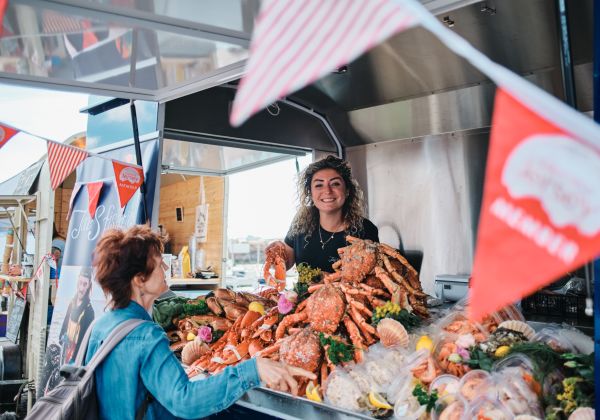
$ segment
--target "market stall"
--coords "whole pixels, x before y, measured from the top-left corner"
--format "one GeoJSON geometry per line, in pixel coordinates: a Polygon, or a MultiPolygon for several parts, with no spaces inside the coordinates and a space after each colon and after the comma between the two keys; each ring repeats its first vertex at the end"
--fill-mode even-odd
{"type": "MultiPolygon", "coordinates": [[[[184,209],[200,205],[199,193],[180,205],[162,200],[182,174],[195,177],[188,188],[196,189],[201,176],[216,176],[225,184],[228,173],[295,155],[333,153],[347,157],[366,193],[370,217],[380,228],[382,242],[392,247],[423,251],[423,264],[418,275],[405,279],[415,292],[406,307],[389,306],[382,318],[397,321],[409,334],[405,342],[386,347],[376,343],[381,323],[373,320],[379,306],[351,298],[355,292],[335,289],[344,304],[357,309],[351,324],[340,319],[330,337],[311,336],[317,347],[352,346],[352,357],[334,369],[322,360],[314,361],[321,377],[319,389],[307,386],[300,398],[261,389],[250,391],[237,405],[278,417],[336,417],[390,414],[392,402],[399,417],[440,403],[433,401],[434,381],[442,372],[454,375],[444,387],[480,384],[490,384],[490,392],[506,397],[535,408],[527,414],[539,416],[541,407],[552,406],[538,398],[535,388],[546,384],[529,382],[515,394],[510,387],[496,386],[505,376],[499,367],[493,374],[467,375],[467,370],[492,366],[510,357],[511,347],[532,342],[552,360],[541,367],[560,372],[589,391],[589,360],[574,348],[548,348],[570,328],[563,326],[548,333],[545,325],[524,323],[532,314],[541,322],[564,321],[579,327],[592,327],[591,318],[584,316],[586,298],[592,298],[584,283],[569,306],[565,302],[574,296],[552,292],[549,297],[534,296],[532,305],[493,314],[487,323],[474,324],[463,319],[462,307],[415,311],[430,302],[418,293],[435,294],[437,278],[470,273],[477,234],[489,142],[494,87],[488,78],[453,53],[423,28],[414,28],[396,35],[344,67],[261,111],[240,127],[230,126],[228,118],[243,67],[256,8],[252,1],[237,4],[234,24],[216,16],[208,22],[183,15],[177,6],[142,11],[128,6],[87,2],[82,10],[72,2],[50,1],[38,9],[81,19],[91,15],[100,29],[120,26],[139,43],[140,55],[119,54],[88,68],[82,64],[103,46],[122,43],[122,34],[102,35],[98,46],[66,55],[59,40],[52,50],[32,42],[25,76],[16,70],[0,74],[6,80],[73,88],[125,98],[161,101],[156,114],[161,148],[155,207],[165,205],[164,215],[154,211],[152,222],[176,233],[168,218],[177,218],[177,207],[184,209]],[[419,377],[423,385],[415,396],[415,383],[381,382],[365,364],[396,358],[387,365],[396,378],[419,377]],[[348,401],[334,394],[335,384],[355,390],[362,405],[348,411],[348,401]],[[256,155],[233,168],[227,165],[228,148],[256,155]],[[60,67],[42,68],[32,58],[34,53],[59,57],[60,67]],[[406,325],[393,314],[402,310],[421,318],[421,326],[406,325]],[[363,327],[364,355],[352,326],[363,327]],[[430,348],[428,357],[417,347],[430,348]],[[443,348],[453,350],[440,357],[443,348]]],[[[488,56],[559,98],[571,97],[570,85],[579,93],[573,107],[586,114],[592,111],[591,79],[592,67],[592,1],[566,2],[570,12],[560,24],[553,2],[539,0],[524,5],[516,0],[494,5],[470,1],[422,1],[437,18],[488,56]],[[564,39],[566,25],[571,29],[566,64],[564,39]]],[[[241,336],[259,334],[261,351],[269,349],[271,357],[286,357],[275,347],[278,338],[289,344],[310,320],[300,318],[301,308],[292,305],[291,314],[273,321],[260,313],[279,304],[279,297],[239,295],[218,289],[207,297],[162,304],[160,321],[171,334],[174,350],[196,347],[198,354],[185,360],[191,375],[221,370],[226,360],[233,364],[250,355],[250,343],[241,336]],[[238,335],[228,349],[215,333],[238,335]],[[236,323],[248,323],[252,328],[238,331],[236,323]],[[201,327],[206,327],[202,344],[197,342],[201,327]]],[[[393,278],[390,286],[376,287],[392,304],[401,305],[394,286],[409,288],[393,278]]],[[[525,362],[511,367],[523,377],[539,373],[525,362]]],[[[23,9],[8,10],[24,20],[28,1],[14,1],[23,9]]],[[[358,291],[373,287],[362,278],[353,280],[358,291]]],[[[318,296],[318,281],[306,281],[311,295],[318,296]]],[[[457,399],[461,410],[483,407],[457,399]]],[[[559,387],[554,395],[566,393],[561,379],[550,384],[559,387]]],[[[397,274],[403,278],[411,271],[408,264],[397,274]]],[[[510,419],[506,407],[491,406],[510,419]]],[[[46,30],[52,27],[52,14],[46,14],[46,30]]],[[[177,245],[184,247],[186,227],[177,245]]],[[[542,361],[533,355],[533,364],[542,361]]]]}

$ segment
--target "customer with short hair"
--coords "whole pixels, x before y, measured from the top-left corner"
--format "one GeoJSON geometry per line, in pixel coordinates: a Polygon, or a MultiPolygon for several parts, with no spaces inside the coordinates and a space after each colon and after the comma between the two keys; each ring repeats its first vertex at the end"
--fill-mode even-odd
{"type": "MultiPolygon", "coordinates": [[[[267,359],[255,358],[227,368],[217,375],[191,383],[180,363],[169,348],[169,342],[164,331],[156,323],[146,322],[137,327],[117,345],[95,372],[100,417],[107,419],[133,419],[149,394],[155,399],[149,405],[145,418],[152,419],[173,417],[192,418],[204,417],[222,410],[231,405],[248,390],[262,383],[274,389],[296,393],[298,385],[293,376],[302,376],[314,379],[315,375],[302,369],[267,359]]],[[[167,288],[162,257],[163,246],[160,237],[147,226],[134,226],[126,231],[112,230],[105,233],[95,248],[93,264],[97,281],[109,299],[112,309],[99,319],[93,327],[85,362],[92,358],[104,340],[117,325],[129,319],[152,320],[148,314],[154,302],[167,288]]]]}

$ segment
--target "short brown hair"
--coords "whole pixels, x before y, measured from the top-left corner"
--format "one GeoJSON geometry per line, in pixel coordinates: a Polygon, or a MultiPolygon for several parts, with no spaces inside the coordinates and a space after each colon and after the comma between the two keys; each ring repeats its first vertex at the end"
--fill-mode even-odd
{"type": "Polygon", "coordinates": [[[154,257],[162,255],[163,245],[160,235],[152,231],[148,225],[137,225],[125,230],[112,229],[105,232],[97,244],[93,254],[93,266],[95,270],[95,277],[105,294],[110,300],[112,307],[116,309],[128,306],[132,295],[132,288],[131,283],[134,277],[139,274],[147,278],[157,266],[154,257]]]}

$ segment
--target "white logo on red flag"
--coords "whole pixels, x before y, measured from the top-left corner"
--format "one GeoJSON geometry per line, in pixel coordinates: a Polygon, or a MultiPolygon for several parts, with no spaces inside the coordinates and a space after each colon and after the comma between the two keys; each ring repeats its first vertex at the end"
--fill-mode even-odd
{"type": "Polygon", "coordinates": [[[600,253],[600,182],[600,151],[597,146],[562,129],[525,106],[503,90],[499,89],[496,96],[482,208],[472,280],[470,314],[476,320],[493,311],[522,298],[593,258],[600,253]]]}
{"type": "Polygon", "coordinates": [[[88,193],[88,210],[91,218],[93,219],[95,214],[99,199],[102,187],[104,186],[102,181],[97,182],[87,183],[86,185],[88,193]]]}
{"type": "Polygon", "coordinates": [[[113,160],[113,165],[121,209],[123,209],[135,193],[139,188],[143,182],[143,172],[141,168],[136,166],[129,166],[113,160]]]}
{"type": "Polygon", "coordinates": [[[0,148],[1,148],[15,135],[20,131],[11,128],[7,126],[0,124],[0,148]]]}
{"type": "Polygon", "coordinates": [[[296,0],[290,1],[264,0],[255,25],[247,67],[235,99],[230,119],[232,125],[238,126],[253,114],[282,97],[298,90],[356,58],[364,52],[392,35],[417,23],[412,11],[398,1],[390,0],[371,0],[367,1],[345,0],[296,0]]]}
{"type": "Polygon", "coordinates": [[[50,172],[51,184],[52,189],[55,190],[74,169],[84,160],[88,157],[88,153],[86,151],[58,143],[47,141],[48,155],[48,160],[50,172]]]}

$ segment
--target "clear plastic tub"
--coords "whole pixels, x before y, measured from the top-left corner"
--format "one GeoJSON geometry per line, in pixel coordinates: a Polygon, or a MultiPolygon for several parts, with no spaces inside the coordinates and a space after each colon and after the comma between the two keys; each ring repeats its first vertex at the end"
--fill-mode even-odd
{"type": "Polygon", "coordinates": [[[536,342],[541,342],[546,344],[554,350],[560,353],[571,353],[575,352],[575,348],[569,340],[564,334],[561,334],[561,328],[551,327],[546,327],[536,333],[531,341],[536,342]]]}
{"type": "Polygon", "coordinates": [[[495,396],[495,390],[493,381],[491,375],[487,372],[483,370],[472,370],[463,376],[459,383],[459,395],[469,402],[474,400],[478,397],[484,395],[490,397],[495,396]]]}
{"type": "Polygon", "coordinates": [[[460,396],[456,394],[449,394],[438,399],[435,404],[431,412],[431,418],[434,420],[460,420],[464,419],[465,414],[468,409],[468,403],[460,396]]]}
{"type": "Polygon", "coordinates": [[[439,397],[442,397],[448,394],[457,394],[460,388],[459,385],[460,380],[457,376],[446,374],[444,374],[437,377],[430,385],[429,389],[429,393],[436,391],[439,397]]]}
{"type": "Polygon", "coordinates": [[[484,418],[488,420],[513,420],[514,416],[510,412],[504,405],[497,400],[486,396],[481,396],[469,403],[468,409],[465,418],[470,419],[479,419],[484,418]]]}
{"type": "Polygon", "coordinates": [[[517,376],[505,374],[497,374],[494,378],[495,380],[498,399],[513,415],[527,415],[534,416],[539,418],[543,417],[542,405],[540,400],[537,395],[524,380],[517,376]]]}
{"type": "Polygon", "coordinates": [[[542,390],[541,384],[537,380],[534,375],[534,362],[528,357],[526,355],[517,353],[509,356],[494,363],[492,367],[492,373],[501,373],[504,375],[519,377],[524,380],[535,393],[539,395],[541,394],[542,390]]]}
{"type": "MultiPolygon", "coordinates": [[[[462,352],[463,357],[468,350],[459,347],[456,343],[462,336],[450,333],[440,333],[436,341],[434,347],[433,356],[436,363],[443,372],[460,378],[466,374],[471,369],[465,364],[459,362],[461,361],[450,361],[454,358],[459,357],[462,352]]],[[[463,338],[468,335],[466,333],[463,338]]]]}

